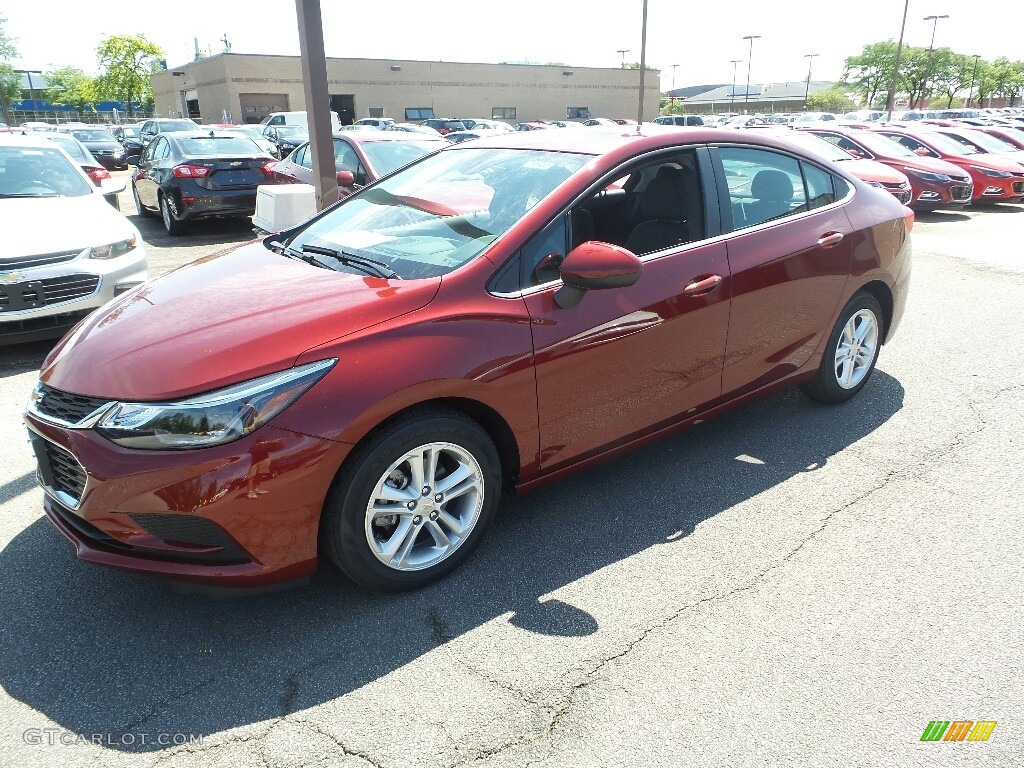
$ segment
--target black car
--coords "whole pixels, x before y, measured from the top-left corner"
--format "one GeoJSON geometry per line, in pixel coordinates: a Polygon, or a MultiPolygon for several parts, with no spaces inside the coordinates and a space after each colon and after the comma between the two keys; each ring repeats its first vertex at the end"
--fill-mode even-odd
{"type": "Polygon", "coordinates": [[[274,183],[270,167],[275,161],[248,137],[222,130],[199,131],[163,133],[152,139],[139,159],[130,161],[136,168],[132,178],[132,194],[140,216],[159,214],[169,235],[181,235],[190,221],[203,218],[233,216],[251,216],[255,213],[257,185],[274,183]]]}
{"type": "Polygon", "coordinates": [[[432,128],[436,130],[443,135],[452,132],[466,130],[466,127],[462,121],[450,118],[446,119],[431,118],[423,121],[422,125],[432,128]]]}
{"type": "Polygon", "coordinates": [[[124,148],[107,128],[100,126],[78,126],[70,127],[58,126],[57,132],[71,135],[85,146],[102,166],[107,169],[122,169],[127,167],[126,156],[124,148]]]}
{"type": "Polygon", "coordinates": [[[113,128],[111,132],[124,148],[126,158],[128,157],[141,155],[144,148],[141,138],[141,124],[134,124],[132,125],[120,125],[113,128]]]}
{"type": "Polygon", "coordinates": [[[278,126],[267,126],[262,133],[276,148],[275,154],[278,159],[284,159],[296,148],[309,140],[308,130],[305,126],[297,125],[282,125],[278,126]]]}

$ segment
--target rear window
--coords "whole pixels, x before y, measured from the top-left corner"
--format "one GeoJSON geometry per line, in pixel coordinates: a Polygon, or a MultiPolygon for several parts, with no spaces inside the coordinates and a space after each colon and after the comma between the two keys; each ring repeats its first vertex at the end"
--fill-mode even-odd
{"type": "Polygon", "coordinates": [[[186,155],[195,156],[220,156],[261,154],[262,150],[250,139],[243,137],[221,137],[207,137],[187,138],[178,140],[182,150],[186,155]]]}
{"type": "Polygon", "coordinates": [[[180,120],[176,121],[166,121],[157,124],[160,131],[163,132],[177,132],[195,130],[198,128],[198,124],[190,120],[180,120]]]}
{"type": "Polygon", "coordinates": [[[116,141],[115,137],[108,131],[103,129],[87,129],[85,130],[76,130],[72,132],[73,136],[80,141],[84,142],[91,141],[105,141],[112,142],[116,141]]]}

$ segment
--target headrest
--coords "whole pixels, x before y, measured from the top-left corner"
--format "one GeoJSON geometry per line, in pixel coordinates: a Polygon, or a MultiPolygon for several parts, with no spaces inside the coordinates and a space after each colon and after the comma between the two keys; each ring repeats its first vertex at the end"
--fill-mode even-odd
{"type": "Polygon", "coordinates": [[[751,188],[752,197],[762,200],[781,202],[788,202],[792,199],[794,190],[791,178],[784,172],[772,169],[767,169],[758,172],[754,177],[751,188]]]}

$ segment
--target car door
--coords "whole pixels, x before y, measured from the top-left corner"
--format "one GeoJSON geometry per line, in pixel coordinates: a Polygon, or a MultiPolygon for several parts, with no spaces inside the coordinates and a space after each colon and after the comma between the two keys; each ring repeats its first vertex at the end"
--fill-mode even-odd
{"type": "Polygon", "coordinates": [[[846,182],[826,169],[782,152],[759,147],[722,145],[711,150],[722,190],[721,206],[725,226],[734,232],[728,239],[728,257],[732,283],[732,307],[722,393],[727,396],[752,390],[782,377],[804,365],[831,330],[831,324],[847,281],[852,257],[853,230],[842,203],[852,188],[846,182]]]}
{"type": "Polygon", "coordinates": [[[136,178],[136,184],[140,200],[148,208],[154,209],[158,208],[158,192],[160,181],[160,172],[159,168],[161,160],[168,156],[170,151],[168,141],[165,136],[157,136],[146,148],[139,166],[139,171],[136,178]]]}
{"type": "MultiPolygon", "coordinates": [[[[640,171],[646,177],[656,176],[661,165],[677,168],[686,165],[693,174],[688,192],[699,199],[688,208],[697,211],[684,240],[640,255],[644,271],[634,286],[588,292],[577,306],[566,310],[558,306],[553,295],[561,285],[554,265],[570,246],[589,239],[592,223],[587,198],[559,217],[522,250],[524,296],[533,323],[542,469],[553,470],[693,415],[720,396],[731,292],[725,242],[715,237],[720,226],[709,160],[699,161],[697,151],[676,154],[640,171]]],[[[688,207],[680,201],[673,204],[682,220],[688,207]]],[[[625,246],[631,233],[621,232],[616,244],[625,246]]],[[[625,167],[608,178],[616,180],[631,171],[625,167]]]]}

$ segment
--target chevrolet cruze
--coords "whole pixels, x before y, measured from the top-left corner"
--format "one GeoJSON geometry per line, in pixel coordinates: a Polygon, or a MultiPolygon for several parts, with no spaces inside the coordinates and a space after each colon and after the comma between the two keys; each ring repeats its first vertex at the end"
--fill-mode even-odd
{"type": "Polygon", "coordinates": [[[137,288],[78,325],[46,358],[25,415],[48,516],[86,561],[164,577],[230,585],[254,585],[305,576],[325,557],[360,584],[379,589],[410,589],[440,577],[466,559],[485,533],[503,492],[530,488],[783,387],[797,386],[824,403],[844,402],[867,385],[881,349],[898,327],[908,292],[912,214],[888,193],[868,186],[817,154],[751,131],[646,127],[506,134],[447,147],[355,193],[298,227],[187,266],[137,288]]]}

